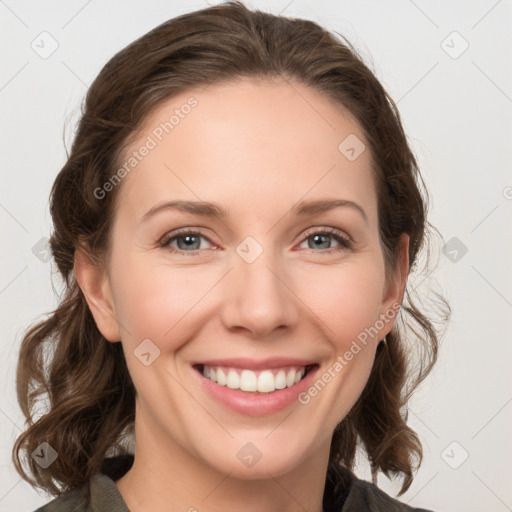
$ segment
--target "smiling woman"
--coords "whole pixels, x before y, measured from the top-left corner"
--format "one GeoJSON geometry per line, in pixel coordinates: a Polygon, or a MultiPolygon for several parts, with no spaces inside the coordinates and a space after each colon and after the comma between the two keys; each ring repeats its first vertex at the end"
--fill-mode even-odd
{"type": "MultiPolygon", "coordinates": [[[[426,192],[393,101],[350,46],[311,21],[274,16],[231,2],[188,14],[165,22],[114,56],[91,85],[69,159],[54,182],[50,206],[54,224],[50,248],[67,287],[65,296],[51,317],[30,329],[22,342],[17,376],[18,398],[28,424],[12,449],[16,467],[23,477],[57,497],[40,511],[65,510],[145,511],[184,510],[312,511],[415,510],[377,489],[377,472],[404,478],[400,495],[408,489],[423,455],[418,435],[406,424],[408,399],[436,362],[439,337],[432,320],[413,303],[406,281],[432,228],[426,220],[426,192]],[[365,449],[372,470],[373,484],[358,479],[354,472],[356,448],[365,449]],[[36,418],[38,400],[48,398],[48,409],[36,418]]],[[[447,321],[450,307],[438,296],[439,310],[447,321]]]]}

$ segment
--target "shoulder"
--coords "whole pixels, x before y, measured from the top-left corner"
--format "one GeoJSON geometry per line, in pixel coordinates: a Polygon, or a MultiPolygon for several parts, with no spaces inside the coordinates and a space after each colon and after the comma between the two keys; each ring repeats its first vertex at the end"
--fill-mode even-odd
{"type": "Polygon", "coordinates": [[[68,492],[54,499],[50,502],[42,507],[38,508],[35,512],[88,512],[91,510],[97,511],[122,512],[130,512],[117,488],[115,481],[119,478],[126,472],[133,462],[133,456],[129,456],[118,456],[111,458],[105,459],[102,469],[102,472],[93,476],[88,483],[81,487],[68,492]]]}
{"type": "Polygon", "coordinates": [[[425,509],[417,508],[412,507],[393,498],[372,483],[353,477],[351,488],[341,512],[353,512],[357,511],[380,512],[433,512],[425,509]]]}
{"type": "Polygon", "coordinates": [[[115,481],[108,476],[103,474],[97,474],[91,478],[90,483],[78,489],[71,491],[56,498],[34,512],[90,512],[91,510],[98,511],[121,512],[130,512],[116,487],[115,481]]]}
{"type": "Polygon", "coordinates": [[[50,502],[34,511],[36,512],[87,512],[88,504],[87,487],[85,486],[64,494],[54,499],[50,502]]]}

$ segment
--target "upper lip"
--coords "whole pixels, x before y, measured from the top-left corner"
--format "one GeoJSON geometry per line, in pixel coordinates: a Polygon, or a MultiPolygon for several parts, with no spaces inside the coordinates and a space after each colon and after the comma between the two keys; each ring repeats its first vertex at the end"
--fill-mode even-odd
{"type": "Polygon", "coordinates": [[[215,359],[192,362],[192,366],[205,365],[212,367],[224,367],[257,370],[272,369],[286,367],[290,366],[301,367],[316,365],[317,363],[311,360],[283,357],[278,357],[274,358],[269,358],[261,360],[257,360],[246,358],[215,359]]]}

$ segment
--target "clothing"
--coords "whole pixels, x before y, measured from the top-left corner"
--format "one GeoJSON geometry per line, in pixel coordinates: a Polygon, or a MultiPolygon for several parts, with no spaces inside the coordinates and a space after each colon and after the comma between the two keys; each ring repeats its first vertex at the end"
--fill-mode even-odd
{"type": "MultiPolygon", "coordinates": [[[[100,473],[92,477],[89,484],[69,492],[55,499],[42,507],[38,508],[35,512],[130,512],[117,488],[115,481],[122,477],[131,467],[134,459],[133,455],[126,454],[105,459],[100,473]]],[[[352,475],[350,488],[344,492],[335,493],[333,485],[327,479],[324,495],[323,505],[325,512],[432,512],[424,509],[413,508],[392,498],[372,484],[352,475]]]]}

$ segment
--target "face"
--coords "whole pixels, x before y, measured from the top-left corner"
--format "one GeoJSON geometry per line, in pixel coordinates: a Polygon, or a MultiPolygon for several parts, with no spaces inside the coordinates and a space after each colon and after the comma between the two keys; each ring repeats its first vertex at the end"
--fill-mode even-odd
{"type": "Polygon", "coordinates": [[[401,303],[406,268],[407,238],[402,248],[401,272],[387,283],[378,229],[377,199],[370,152],[362,130],[352,116],[318,92],[297,83],[244,80],[187,92],[167,102],[151,115],[126,154],[138,161],[116,186],[120,187],[107,272],[88,275],[77,262],[77,272],[98,326],[108,340],[122,343],[128,367],[137,392],[136,410],[137,444],[142,438],[155,452],[172,451],[200,466],[250,479],[283,474],[320,457],[325,463],[334,428],[354,405],[369,378],[378,342],[391,330],[396,312],[392,304],[401,303]]]}

